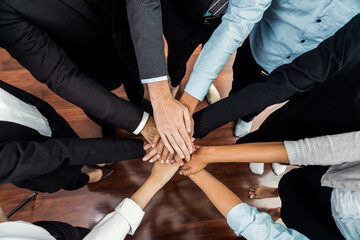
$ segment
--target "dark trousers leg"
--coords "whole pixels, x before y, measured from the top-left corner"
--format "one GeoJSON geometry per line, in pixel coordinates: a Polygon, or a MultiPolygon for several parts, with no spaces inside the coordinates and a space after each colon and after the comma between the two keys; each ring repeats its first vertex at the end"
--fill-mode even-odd
{"type": "Polygon", "coordinates": [[[190,57],[196,48],[201,44],[205,44],[208,40],[217,26],[221,23],[221,19],[212,19],[214,20],[207,21],[207,24],[203,23],[191,36],[184,40],[179,42],[168,42],[168,56],[167,60],[168,66],[168,71],[171,81],[172,86],[176,87],[180,84],[186,72],[186,65],[190,57]]]}
{"type": "MultiPolygon", "coordinates": [[[[264,82],[267,76],[260,73],[265,72],[256,62],[252,55],[250,45],[248,38],[244,42],[242,46],[238,48],[237,52],[233,66],[233,77],[232,88],[229,94],[230,96],[236,92],[241,90],[251,84],[255,82],[264,82]]],[[[251,121],[255,116],[260,113],[253,113],[253,114],[243,117],[242,120],[247,121],[251,121]]]]}
{"type": "Polygon", "coordinates": [[[338,229],[332,216],[331,209],[331,199],[332,188],[324,187],[321,186],[321,177],[326,171],[330,167],[314,166],[292,170],[283,176],[279,184],[279,194],[282,202],[281,213],[281,217],[288,228],[291,228],[296,230],[308,237],[309,239],[320,240],[326,239],[331,240],[331,239],[336,240],[344,239],[341,233],[338,229]]]}
{"type": "Polygon", "coordinates": [[[76,227],[74,227],[66,223],[53,221],[37,221],[39,222],[34,222],[33,224],[43,228],[44,229],[50,233],[55,239],[60,240],[82,240],[91,230],[86,228],[76,227]]]}
{"type": "Polygon", "coordinates": [[[35,178],[14,182],[12,183],[17,187],[29,189],[33,191],[52,193],[61,190],[59,189],[69,190],[69,191],[78,189],[82,187],[88,183],[89,179],[88,175],[81,172],[82,166],[62,166],[52,172],[35,178]]]}
{"type": "Polygon", "coordinates": [[[266,78],[266,76],[261,74],[262,71],[264,71],[256,62],[251,52],[250,43],[248,37],[244,42],[241,47],[238,48],[233,66],[233,77],[232,88],[229,94],[230,95],[242,89],[255,82],[263,82],[266,78]]]}

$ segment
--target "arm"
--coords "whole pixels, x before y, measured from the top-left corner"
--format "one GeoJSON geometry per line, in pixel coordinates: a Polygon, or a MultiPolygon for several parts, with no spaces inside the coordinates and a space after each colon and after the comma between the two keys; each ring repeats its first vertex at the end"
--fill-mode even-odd
{"type": "Polygon", "coordinates": [[[0,46],[4,48],[39,81],[45,84],[58,95],[81,108],[85,111],[102,120],[131,132],[135,131],[142,119],[143,115],[143,111],[138,107],[125,100],[118,97],[91,79],[79,70],[75,64],[70,60],[61,47],[52,40],[47,33],[29,22],[8,6],[1,1],[0,4],[0,46]]]}
{"type": "Polygon", "coordinates": [[[284,141],[290,164],[295,165],[332,165],[341,164],[347,162],[354,162],[359,161],[360,157],[360,150],[358,146],[360,139],[360,131],[352,132],[333,135],[322,136],[320,137],[308,138],[296,141],[284,141]]]}
{"type": "Polygon", "coordinates": [[[252,143],[240,144],[225,146],[204,146],[199,148],[192,156],[191,161],[187,162],[180,172],[180,174],[187,176],[196,173],[205,168],[207,164],[214,163],[241,162],[240,163],[256,162],[265,163],[289,163],[289,161],[285,147],[283,142],[268,142],[263,143],[252,143]]]}
{"type": "Polygon", "coordinates": [[[130,199],[126,199],[116,207],[115,211],[104,217],[84,239],[87,240],[103,239],[114,240],[124,239],[127,234],[134,234],[144,215],[142,210],[157,192],[168,182],[178,169],[178,166],[174,165],[170,166],[166,165],[161,165],[159,162],[155,163],[150,176],[142,186],[135,193],[130,199]]]}
{"type": "Polygon", "coordinates": [[[294,165],[334,165],[349,162],[355,162],[360,160],[360,151],[358,147],[360,140],[360,131],[354,132],[303,139],[295,141],[256,143],[250,143],[225,146],[215,146],[201,147],[192,156],[192,160],[185,165],[180,173],[186,175],[195,173],[203,169],[210,163],[243,162],[284,163],[294,165]]]}
{"type": "Polygon", "coordinates": [[[141,140],[117,139],[110,138],[92,139],[84,139],[70,138],[68,139],[50,139],[44,142],[28,141],[30,142],[11,142],[0,144],[0,170],[0,180],[1,184],[18,181],[35,177],[52,172],[60,166],[64,165],[89,165],[106,162],[113,162],[142,157],[146,153],[143,150],[143,143],[141,140]]]}
{"type": "Polygon", "coordinates": [[[296,231],[287,228],[280,224],[273,222],[269,214],[265,213],[259,213],[255,207],[251,207],[245,203],[219,181],[204,170],[196,174],[190,176],[190,178],[206,195],[223,216],[227,218],[228,223],[237,235],[241,235],[248,239],[303,239],[307,239],[306,237],[296,231]]]}
{"type": "Polygon", "coordinates": [[[192,143],[189,135],[191,126],[191,120],[187,108],[172,97],[169,88],[167,80],[167,74],[164,47],[161,6],[160,0],[127,0],[127,9],[131,33],[134,45],[139,68],[140,75],[142,82],[148,84],[149,93],[154,112],[154,117],[159,133],[164,144],[171,153],[175,152],[182,158],[190,159],[190,155],[193,151],[192,147],[192,143]]]}
{"type": "Polygon", "coordinates": [[[308,91],[318,84],[323,82],[330,78],[335,74],[354,63],[353,59],[359,57],[360,51],[360,16],[359,14],[331,37],[319,44],[317,48],[303,54],[290,63],[279,67],[271,73],[265,82],[252,84],[230,96],[194,114],[195,128],[195,136],[200,139],[213,130],[227,123],[253,113],[260,112],[270,105],[284,101],[296,93],[308,91]],[[219,108],[223,109],[224,113],[220,121],[215,117],[219,108]],[[261,94],[261,99],[257,98],[261,94]]]}
{"type": "Polygon", "coordinates": [[[203,48],[195,65],[185,90],[188,94],[201,101],[202,101],[209,89],[212,82],[217,76],[230,57],[242,43],[249,34],[256,23],[261,20],[264,12],[270,5],[271,0],[250,0],[246,1],[230,0],[227,11],[222,18],[222,22],[214,32],[209,40],[203,48]]]}

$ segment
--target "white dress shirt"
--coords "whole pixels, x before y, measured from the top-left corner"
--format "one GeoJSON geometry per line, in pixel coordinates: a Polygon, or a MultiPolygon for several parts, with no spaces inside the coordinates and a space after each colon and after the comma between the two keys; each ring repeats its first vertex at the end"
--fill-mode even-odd
{"type": "MultiPolygon", "coordinates": [[[[33,129],[37,131],[42,135],[49,137],[51,138],[52,132],[47,119],[40,113],[36,107],[30,104],[26,103],[4,90],[5,89],[0,88],[0,121],[4,121],[16,123],[33,129]]],[[[142,131],[148,121],[149,115],[146,111],[145,113],[144,111],[142,119],[138,126],[133,133],[137,135],[142,131]]]]}
{"type": "Polygon", "coordinates": [[[110,213],[103,218],[83,240],[120,240],[125,238],[127,234],[134,234],[140,223],[145,213],[144,212],[137,203],[130,199],[126,198],[116,207],[114,212],[110,213]]]}
{"type": "Polygon", "coordinates": [[[40,113],[36,107],[30,104],[24,102],[1,88],[0,89],[0,121],[5,121],[19,124],[33,129],[37,131],[42,135],[47,136],[51,138],[52,132],[47,119],[40,113]]]}
{"type": "Polygon", "coordinates": [[[331,197],[331,208],[333,217],[338,228],[344,237],[349,240],[352,239],[360,239],[360,191],[353,191],[346,189],[333,189],[331,197]]]}
{"type": "Polygon", "coordinates": [[[40,227],[27,222],[21,221],[10,221],[6,222],[0,223],[0,240],[55,240],[55,238],[48,232],[44,229],[40,227]]]}
{"type": "MultiPolygon", "coordinates": [[[[103,218],[83,240],[120,240],[125,238],[127,234],[134,234],[140,223],[145,213],[144,212],[137,203],[130,199],[126,198],[116,207],[114,212],[110,213],[103,218]]],[[[0,240],[55,240],[55,238],[48,233],[45,229],[27,222],[19,221],[9,222],[0,223],[0,240]]]]}

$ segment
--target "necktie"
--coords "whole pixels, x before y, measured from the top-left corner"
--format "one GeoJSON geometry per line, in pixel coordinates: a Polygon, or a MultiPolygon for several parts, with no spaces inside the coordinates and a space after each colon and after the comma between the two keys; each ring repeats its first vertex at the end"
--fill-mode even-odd
{"type": "Polygon", "coordinates": [[[226,0],[212,0],[208,8],[208,10],[212,15],[216,17],[221,17],[219,16],[223,15],[227,8],[228,2],[230,1],[226,0]]]}

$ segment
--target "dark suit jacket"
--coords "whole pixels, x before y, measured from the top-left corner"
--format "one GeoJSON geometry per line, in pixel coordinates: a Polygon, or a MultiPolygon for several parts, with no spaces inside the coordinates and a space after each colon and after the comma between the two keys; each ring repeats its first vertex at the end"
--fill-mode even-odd
{"type": "Polygon", "coordinates": [[[79,139],[77,135],[68,124],[50,105],[38,98],[17,88],[0,81],[0,87],[23,101],[33,105],[47,118],[51,127],[53,134],[51,138],[40,135],[36,130],[14,123],[4,121],[0,121],[0,184],[14,182],[37,177],[51,172],[55,170],[60,166],[83,165],[117,161],[142,157],[145,153],[142,148],[142,140],[133,140],[112,138],[92,139],[79,139]]]}
{"type": "Polygon", "coordinates": [[[106,6],[105,1],[89,0],[0,0],[0,47],[4,48],[39,81],[45,84],[58,95],[80,107],[97,118],[131,132],[135,130],[142,119],[143,111],[138,107],[120,98],[108,91],[117,87],[124,81],[125,88],[136,88],[141,86],[139,79],[136,61],[126,14],[125,1],[114,1],[115,5],[114,11],[106,6]],[[138,81],[125,84],[125,80],[136,77],[138,81]],[[115,14],[115,18],[107,16],[109,11],[115,14]]]}
{"type": "Polygon", "coordinates": [[[194,133],[194,137],[201,138],[213,130],[229,122],[263,110],[269,106],[286,100],[298,93],[309,91],[318,84],[328,80],[335,76],[339,77],[343,74],[356,74],[360,76],[358,72],[353,72],[354,66],[360,67],[360,13],[343,27],[336,32],[333,36],[325,40],[316,48],[303,54],[290,63],[281,66],[274,70],[267,78],[265,82],[254,83],[230,96],[215,103],[206,108],[195,113],[193,117],[195,122],[194,133]]]}
{"type": "Polygon", "coordinates": [[[201,22],[207,7],[211,0],[126,0],[129,23],[132,37],[138,62],[139,70],[141,79],[154,78],[167,75],[166,64],[164,50],[163,31],[167,41],[181,41],[193,33],[201,22]]]}

